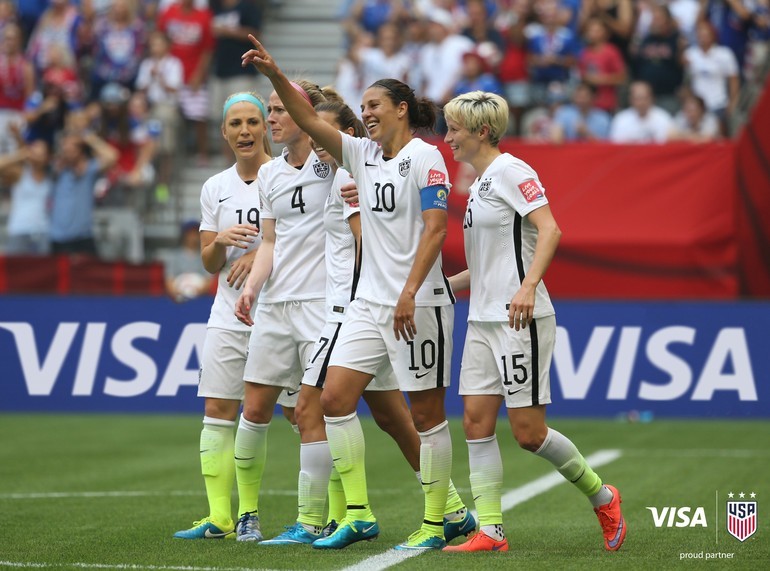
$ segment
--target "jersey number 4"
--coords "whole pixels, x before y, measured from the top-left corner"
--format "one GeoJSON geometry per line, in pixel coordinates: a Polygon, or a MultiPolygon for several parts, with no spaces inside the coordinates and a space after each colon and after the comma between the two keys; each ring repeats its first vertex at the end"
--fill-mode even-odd
{"type": "Polygon", "coordinates": [[[297,185],[292,196],[291,204],[292,208],[299,208],[301,213],[305,214],[305,208],[306,204],[303,199],[302,195],[303,187],[297,185]]]}

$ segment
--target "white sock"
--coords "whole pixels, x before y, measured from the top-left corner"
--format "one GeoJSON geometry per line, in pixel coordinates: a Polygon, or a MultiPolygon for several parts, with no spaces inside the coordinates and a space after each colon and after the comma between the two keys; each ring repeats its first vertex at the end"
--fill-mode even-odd
{"type": "MultiPolygon", "coordinates": [[[[304,525],[322,529],[324,521],[324,512],[327,491],[332,465],[332,459],[327,441],[320,441],[311,443],[301,444],[300,451],[300,469],[298,487],[298,521],[304,525]]],[[[308,529],[312,533],[321,533],[308,529]]]]}

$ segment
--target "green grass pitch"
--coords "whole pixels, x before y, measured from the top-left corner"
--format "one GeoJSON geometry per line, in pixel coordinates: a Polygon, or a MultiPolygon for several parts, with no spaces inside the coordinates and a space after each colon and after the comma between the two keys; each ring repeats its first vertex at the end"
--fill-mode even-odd
{"type": "MultiPolygon", "coordinates": [[[[331,570],[366,563],[368,558],[387,551],[417,528],[423,512],[420,486],[395,445],[365,418],[370,499],[383,531],[378,541],[359,543],[339,552],[318,552],[307,546],[269,547],[230,541],[175,541],[170,536],[208,513],[197,457],[200,416],[42,415],[0,415],[0,514],[3,524],[0,534],[0,568],[93,569],[206,569],[212,571],[256,569],[296,569],[331,570]]],[[[603,449],[618,449],[622,456],[597,470],[605,481],[620,488],[629,531],[625,544],[617,554],[603,551],[599,526],[587,500],[569,484],[561,484],[518,505],[503,515],[512,550],[504,554],[463,554],[425,553],[398,564],[397,569],[639,569],[695,568],[768,569],[770,551],[770,421],[657,421],[647,424],[553,418],[550,425],[571,437],[586,456],[603,449]],[[758,509],[758,531],[742,544],[727,533],[725,522],[727,493],[755,493],[758,509]],[[708,527],[655,527],[649,507],[704,507],[708,527]],[[731,559],[704,561],[707,554],[733,554],[731,559]],[[698,558],[681,562],[683,554],[698,558]]],[[[295,519],[299,437],[277,415],[270,430],[267,468],[264,475],[260,514],[266,538],[278,533],[295,519]]],[[[554,471],[548,463],[516,447],[506,423],[497,428],[505,467],[505,490],[516,488],[554,471]]],[[[455,451],[453,477],[465,500],[470,502],[467,455],[459,418],[450,420],[455,451]]]]}

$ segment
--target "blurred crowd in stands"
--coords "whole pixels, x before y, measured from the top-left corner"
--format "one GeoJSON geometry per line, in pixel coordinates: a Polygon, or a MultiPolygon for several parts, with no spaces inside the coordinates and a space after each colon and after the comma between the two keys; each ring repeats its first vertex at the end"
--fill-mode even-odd
{"type": "Polygon", "coordinates": [[[497,92],[506,98],[513,113],[508,134],[539,142],[605,140],[621,143],[661,143],[671,140],[708,141],[729,135],[730,118],[736,107],[741,81],[757,73],[767,59],[770,34],[770,1],[761,0],[347,0],[342,9],[348,41],[347,57],[340,65],[336,86],[353,102],[373,79],[386,75],[398,77],[441,105],[459,93],[477,89],[497,92]]]}
{"type": "MultiPolygon", "coordinates": [[[[229,93],[253,89],[256,70],[240,66],[240,55],[248,48],[247,33],[260,34],[267,9],[280,9],[281,0],[0,0],[0,187],[10,191],[6,253],[94,252],[93,205],[125,206],[141,214],[168,200],[176,165],[206,165],[211,156],[209,126],[220,124],[222,102],[229,93]]],[[[603,140],[626,143],[659,143],[672,140],[711,141],[728,135],[741,83],[757,74],[767,60],[770,37],[770,0],[342,0],[339,9],[346,54],[338,66],[335,87],[355,109],[365,87],[383,76],[400,78],[441,105],[458,93],[479,89],[501,93],[513,111],[508,134],[539,142],[603,140]]]]}

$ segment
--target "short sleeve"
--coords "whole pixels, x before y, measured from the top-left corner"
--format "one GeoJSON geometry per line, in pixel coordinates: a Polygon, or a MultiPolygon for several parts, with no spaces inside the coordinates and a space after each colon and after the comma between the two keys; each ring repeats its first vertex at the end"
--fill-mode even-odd
{"type": "Polygon", "coordinates": [[[218,226],[213,202],[214,200],[212,183],[210,178],[204,185],[201,192],[200,203],[201,201],[201,217],[200,230],[218,232],[218,226]]]}
{"type": "Polygon", "coordinates": [[[272,209],[272,204],[267,195],[269,189],[268,184],[268,174],[271,169],[272,162],[262,166],[258,173],[257,181],[259,197],[259,201],[260,221],[264,219],[275,219],[272,209]]]}
{"type": "Polygon", "coordinates": [[[348,134],[341,132],[342,142],[342,155],[343,163],[341,166],[355,176],[357,172],[358,167],[363,159],[363,148],[360,144],[361,139],[358,139],[348,134]]]}
{"type": "Polygon", "coordinates": [[[337,171],[331,192],[333,193],[334,201],[338,200],[342,207],[343,217],[344,220],[348,220],[352,215],[360,212],[360,207],[358,203],[351,205],[344,200],[341,195],[341,187],[349,182],[355,182],[351,175],[344,169],[341,168],[337,171]]]}
{"type": "Polygon", "coordinates": [[[437,149],[431,148],[424,156],[422,164],[416,165],[418,168],[417,172],[419,177],[418,182],[419,189],[435,186],[442,186],[448,190],[451,188],[448,175],[448,171],[442,155],[437,149]]]}
{"type": "Polygon", "coordinates": [[[548,204],[544,189],[535,171],[529,167],[523,167],[511,165],[506,168],[502,178],[504,185],[501,194],[502,199],[522,217],[542,206],[548,204]]]}

